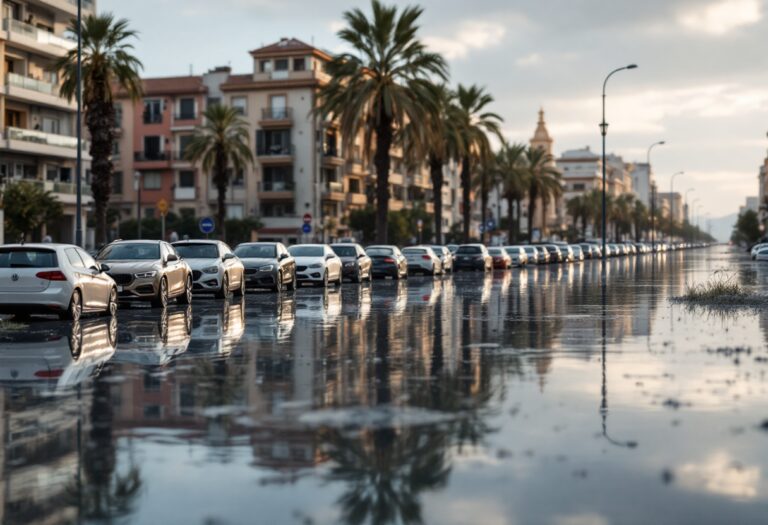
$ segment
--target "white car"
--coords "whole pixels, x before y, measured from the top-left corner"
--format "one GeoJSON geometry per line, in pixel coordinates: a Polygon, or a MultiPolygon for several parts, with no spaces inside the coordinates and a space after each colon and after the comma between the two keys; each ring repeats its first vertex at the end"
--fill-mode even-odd
{"type": "Polygon", "coordinates": [[[529,261],[529,257],[527,252],[525,248],[521,246],[508,246],[504,248],[509,255],[511,259],[512,265],[520,267],[526,265],[529,261]]]}
{"type": "Polygon", "coordinates": [[[759,251],[763,250],[764,248],[768,248],[768,243],[758,243],[751,248],[751,256],[754,261],[759,251]]]}
{"type": "Polygon", "coordinates": [[[410,246],[402,249],[402,253],[406,259],[409,273],[420,273],[433,275],[438,275],[443,273],[443,268],[441,259],[430,246],[410,246]]]}
{"type": "Polygon", "coordinates": [[[768,245],[760,249],[755,255],[755,260],[760,261],[764,261],[768,260],[768,245]]]}
{"type": "Polygon", "coordinates": [[[299,284],[310,283],[326,287],[330,283],[340,285],[342,281],[342,261],[328,244],[303,244],[291,246],[288,250],[295,260],[296,268],[296,279],[299,284]]]}
{"type": "Polygon", "coordinates": [[[226,243],[216,240],[191,240],[176,242],[172,244],[179,256],[184,259],[192,270],[193,284],[193,293],[213,293],[219,298],[229,297],[232,292],[241,297],[245,292],[244,265],[226,243]]]}
{"type": "Polygon", "coordinates": [[[115,315],[118,307],[118,294],[115,282],[88,253],[74,245],[45,243],[41,244],[16,244],[0,246],[0,313],[11,314],[54,313],[63,319],[78,320],[83,313],[97,312],[107,315],[115,315]]]}

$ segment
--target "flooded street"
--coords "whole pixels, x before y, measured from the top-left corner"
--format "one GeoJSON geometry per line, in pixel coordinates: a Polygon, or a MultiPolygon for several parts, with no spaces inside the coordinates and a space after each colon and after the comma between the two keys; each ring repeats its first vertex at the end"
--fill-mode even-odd
{"type": "Polygon", "coordinates": [[[732,314],[691,309],[668,300],[684,293],[686,283],[706,281],[717,269],[732,269],[742,284],[765,290],[768,268],[722,246],[707,249],[609,259],[602,291],[600,261],[451,276],[343,285],[339,290],[301,289],[295,293],[253,293],[233,302],[196,297],[191,307],[120,309],[116,322],[92,317],[75,324],[49,320],[5,323],[0,331],[1,517],[5,524],[125,523],[236,524],[430,523],[539,524],[574,525],[692,523],[765,523],[768,510],[768,312],[743,311],[732,314]]]}

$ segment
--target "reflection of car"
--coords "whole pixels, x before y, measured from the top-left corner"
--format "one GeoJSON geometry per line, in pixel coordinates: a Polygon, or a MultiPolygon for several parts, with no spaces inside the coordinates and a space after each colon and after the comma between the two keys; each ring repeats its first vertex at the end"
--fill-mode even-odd
{"type": "Polygon", "coordinates": [[[420,273],[434,275],[443,274],[441,259],[429,246],[413,246],[404,248],[401,253],[406,257],[408,271],[412,273],[420,273]]]}
{"type": "Polygon", "coordinates": [[[451,251],[445,246],[435,245],[430,246],[439,258],[440,258],[443,270],[443,274],[444,273],[452,272],[453,268],[453,255],[451,251]]]}
{"type": "Polygon", "coordinates": [[[124,362],[147,366],[159,366],[164,365],[171,361],[174,357],[184,353],[189,346],[192,327],[192,310],[191,305],[183,308],[165,308],[156,313],[149,315],[135,311],[127,311],[125,316],[120,315],[120,328],[117,341],[117,352],[114,358],[114,362],[124,362]]]}
{"type": "Polygon", "coordinates": [[[535,246],[527,245],[522,247],[526,253],[528,260],[531,264],[544,264],[548,262],[548,254],[545,253],[545,248],[540,246],[535,246]]]}
{"type": "Polygon", "coordinates": [[[325,289],[321,290],[308,290],[296,295],[295,300],[295,314],[297,319],[313,319],[320,320],[325,323],[329,323],[335,321],[341,313],[342,308],[341,295],[340,291],[329,291],[325,289]]]}
{"type": "Polygon", "coordinates": [[[235,253],[241,260],[245,267],[246,283],[248,287],[265,287],[280,291],[285,284],[289,290],[296,290],[296,263],[294,258],[283,244],[278,242],[249,242],[240,244],[235,248],[235,253]]]}
{"type": "Polygon", "coordinates": [[[584,261],[585,257],[585,256],[580,245],[571,245],[570,247],[573,253],[574,259],[577,262],[584,261]]]}
{"type": "Polygon", "coordinates": [[[236,301],[220,303],[212,303],[200,309],[196,306],[193,312],[191,339],[184,357],[206,355],[214,357],[230,355],[242,337],[245,327],[245,308],[244,299],[236,301]]]}
{"type": "Polygon", "coordinates": [[[192,271],[193,283],[193,292],[213,293],[220,298],[228,297],[232,291],[237,295],[243,295],[245,291],[244,268],[243,264],[233,252],[227,244],[216,240],[192,240],[188,241],[180,241],[172,244],[178,255],[186,261],[192,271]]]}
{"type": "Polygon", "coordinates": [[[354,282],[359,283],[366,279],[370,281],[372,278],[372,262],[370,258],[359,244],[349,243],[331,244],[332,250],[338,255],[342,262],[343,268],[343,277],[351,279],[354,282]]]}
{"type": "Polygon", "coordinates": [[[407,261],[397,246],[389,245],[377,245],[375,246],[368,246],[365,250],[367,254],[372,260],[372,269],[374,277],[391,277],[394,279],[399,279],[403,277],[407,277],[408,268],[407,267],[407,261]]]}
{"type": "Polygon", "coordinates": [[[457,250],[455,256],[454,267],[455,271],[464,270],[470,270],[491,271],[493,263],[492,258],[488,252],[487,248],[481,244],[462,244],[457,250]]]}
{"type": "Polygon", "coordinates": [[[406,310],[408,286],[405,281],[400,280],[398,281],[390,281],[384,282],[377,286],[372,291],[372,304],[379,310],[388,312],[391,315],[401,313],[406,310]]]}
{"type": "Polygon", "coordinates": [[[429,306],[433,306],[437,303],[440,296],[442,287],[441,283],[446,282],[443,280],[427,279],[429,280],[420,280],[409,283],[407,290],[407,303],[409,307],[413,305],[429,306]]]}
{"type": "Polygon", "coordinates": [[[166,307],[171,298],[178,298],[179,303],[188,304],[192,301],[193,282],[191,269],[185,261],[181,260],[173,247],[164,241],[140,241],[115,241],[102,248],[98,255],[98,259],[107,273],[114,279],[118,287],[118,296],[120,300],[136,300],[151,301],[153,306],[166,307]]]}
{"type": "Polygon", "coordinates": [[[291,294],[265,294],[256,301],[247,303],[248,319],[246,326],[247,341],[259,340],[272,342],[287,339],[292,333],[295,322],[295,296],[291,294]]]}
{"type": "Polygon", "coordinates": [[[342,313],[348,317],[361,320],[365,319],[370,315],[371,306],[372,286],[360,286],[358,287],[345,287],[341,289],[342,297],[342,313]]]}
{"type": "MultiPolygon", "coordinates": [[[[520,267],[526,265],[529,261],[529,257],[527,251],[521,246],[507,246],[504,248],[510,257],[512,265],[520,267]]],[[[533,262],[536,263],[535,259],[533,262]]]]}
{"type": "Polygon", "coordinates": [[[109,360],[115,352],[117,332],[117,322],[114,317],[109,319],[86,319],[66,324],[55,322],[33,323],[18,329],[4,329],[0,334],[0,383],[23,383],[38,384],[55,389],[70,387],[74,386],[97,374],[103,364],[109,360]]]}
{"type": "Polygon", "coordinates": [[[0,246],[0,313],[13,314],[46,313],[57,313],[61,318],[79,319],[83,312],[99,312],[114,315],[117,309],[117,288],[114,281],[104,273],[94,259],[79,247],[61,244],[44,243],[42,244],[10,245],[0,246]]]}
{"type": "Polygon", "coordinates": [[[342,281],[342,263],[340,259],[327,244],[304,244],[291,246],[288,251],[296,259],[296,277],[298,283],[308,282],[318,284],[326,288],[330,282],[340,285],[342,281]]]}
{"type": "Polygon", "coordinates": [[[493,262],[493,269],[507,269],[511,268],[512,264],[512,260],[509,254],[505,248],[499,247],[490,247],[487,252],[491,255],[493,262]]]}

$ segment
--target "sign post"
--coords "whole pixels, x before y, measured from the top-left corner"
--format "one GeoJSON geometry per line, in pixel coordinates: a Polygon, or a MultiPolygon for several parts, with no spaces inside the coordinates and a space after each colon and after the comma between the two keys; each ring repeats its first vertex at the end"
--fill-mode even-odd
{"type": "Polygon", "coordinates": [[[205,234],[207,239],[209,234],[215,230],[215,224],[214,220],[210,217],[205,217],[200,219],[199,224],[199,228],[201,232],[205,234]]]}
{"type": "Polygon", "coordinates": [[[166,216],[169,210],[169,205],[167,199],[161,198],[156,204],[157,208],[161,215],[161,239],[165,241],[166,223],[166,216]]]}
{"type": "Polygon", "coordinates": [[[419,244],[423,243],[422,235],[423,229],[423,223],[422,219],[418,219],[417,222],[417,229],[419,236],[419,244]]]}
{"type": "MultiPolygon", "coordinates": [[[[303,223],[302,228],[301,228],[304,235],[308,235],[311,233],[312,229],[311,223],[312,221],[312,215],[309,213],[305,213],[303,216],[303,223]]],[[[306,239],[303,241],[305,242],[308,240],[306,239]]]]}

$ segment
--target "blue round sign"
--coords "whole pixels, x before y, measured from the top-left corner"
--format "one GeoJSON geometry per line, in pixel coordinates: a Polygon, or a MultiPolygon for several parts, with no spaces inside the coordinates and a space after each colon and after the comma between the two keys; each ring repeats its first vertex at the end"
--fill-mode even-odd
{"type": "Polygon", "coordinates": [[[312,229],[310,224],[306,223],[304,225],[303,223],[302,229],[303,233],[308,234],[310,233],[312,229]]]}
{"type": "Polygon", "coordinates": [[[489,231],[494,230],[496,225],[495,224],[495,220],[493,219],[489,219],[486,224],[486,229],[489,231]]]}
{"type": "Polygon", "coordinates": [[[210,217],[205,217],[199,220],[199,228],[201,232],[205,234],[209,234],[213,232],[215,228],[215,224],[214,220],[210,217]]]}

